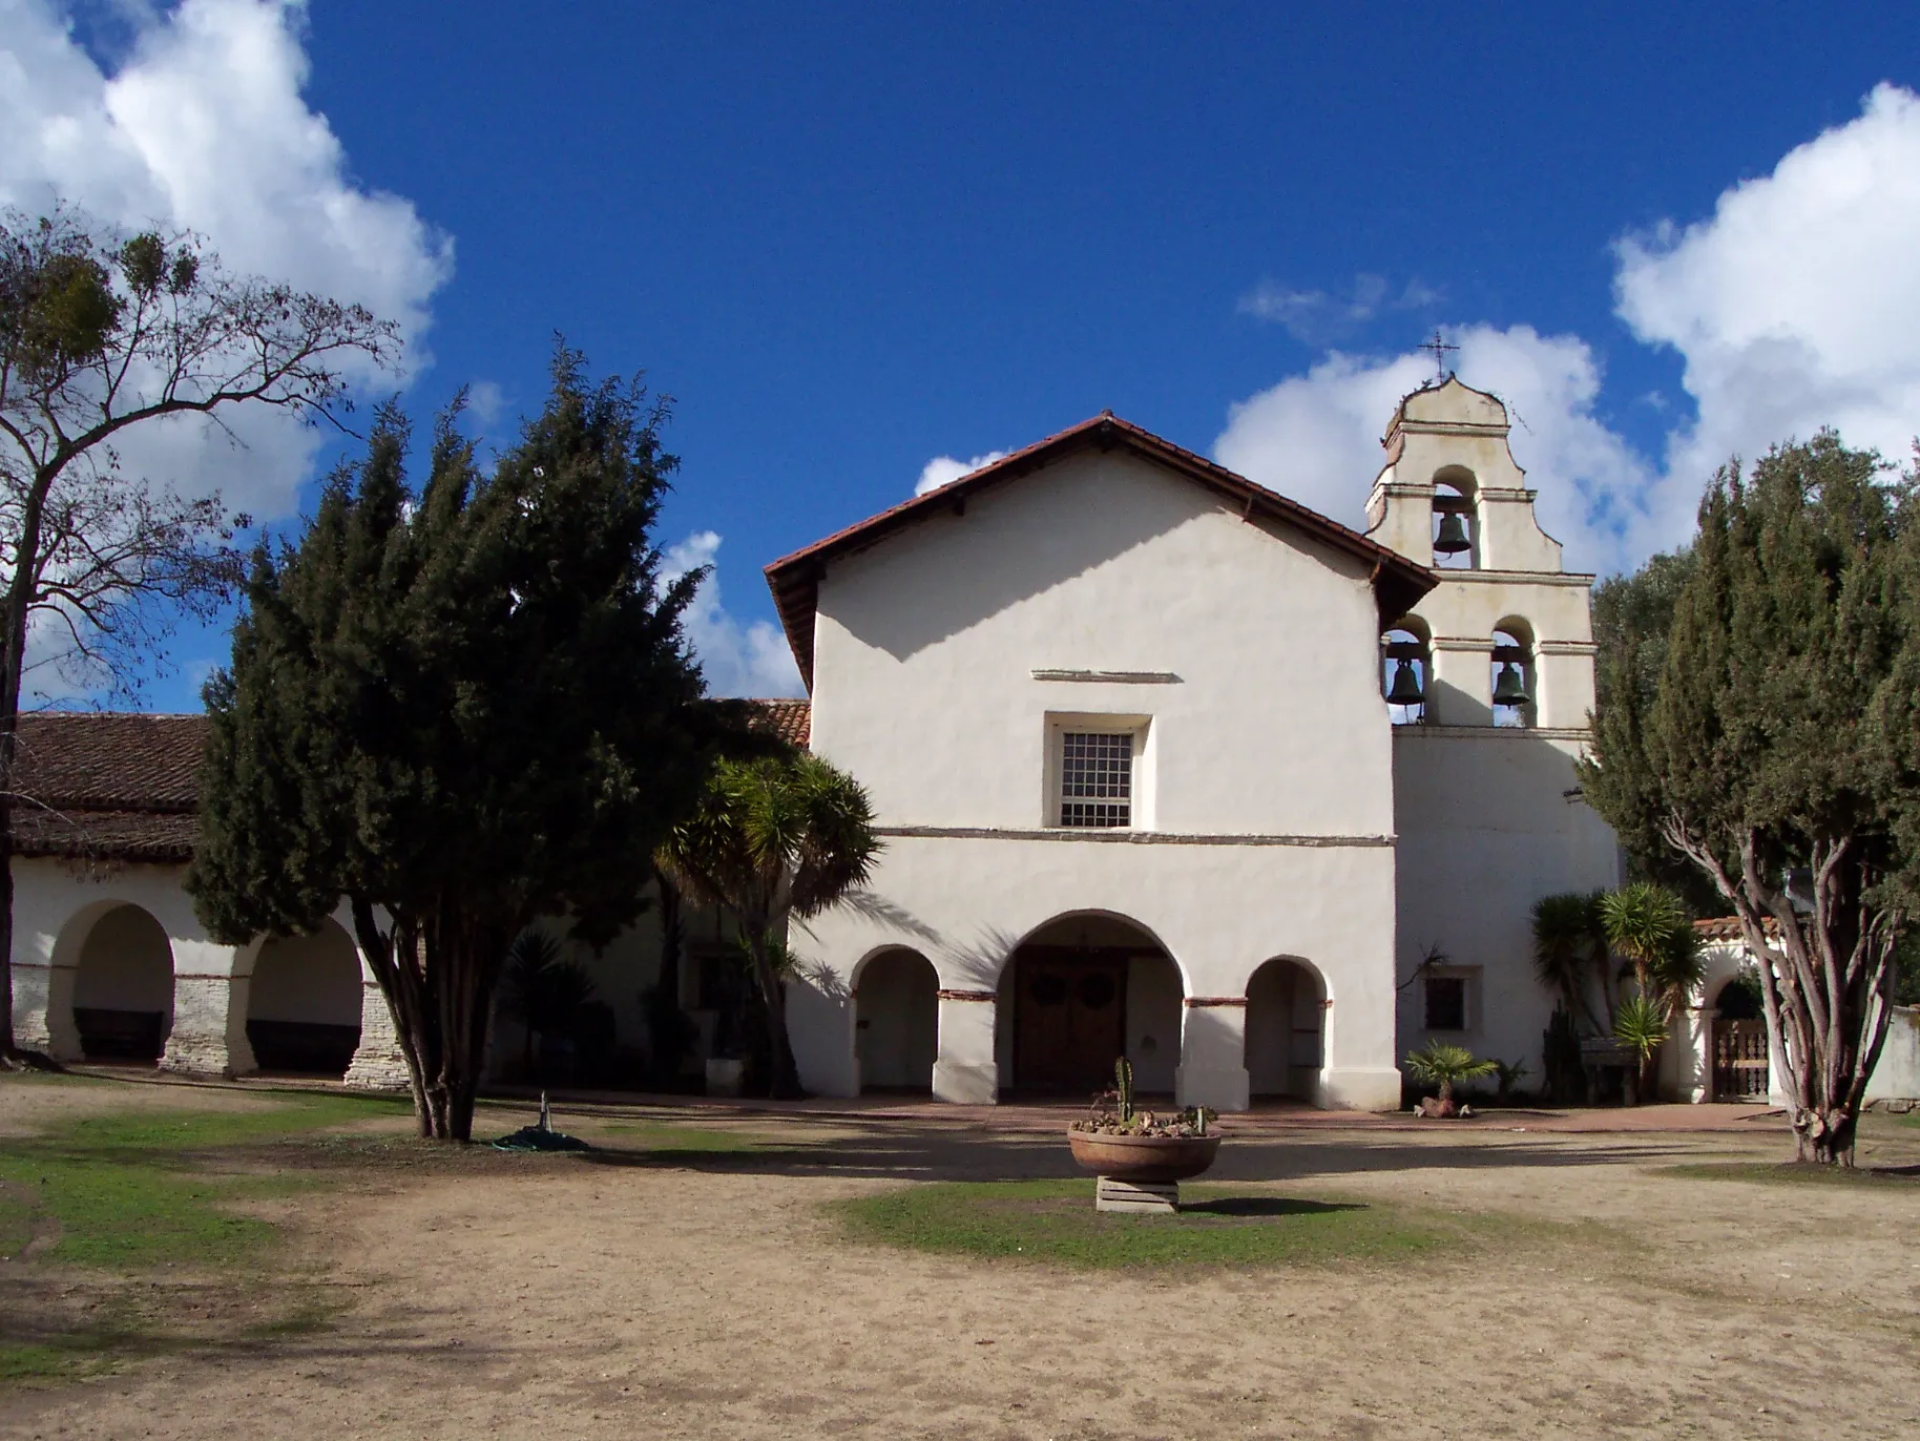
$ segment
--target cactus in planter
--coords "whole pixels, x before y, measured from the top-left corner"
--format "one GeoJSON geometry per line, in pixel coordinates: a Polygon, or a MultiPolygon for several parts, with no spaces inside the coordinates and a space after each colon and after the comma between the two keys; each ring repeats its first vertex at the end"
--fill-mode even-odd
{"type": "Polygon", "coordinates": [[[1121,1125],[1130,1125],[1134,1117],[1133,1069],[1129,1060],[1121,1056],[1115,1063],[1116,1089],[1119,1117],[1121,1125]]]}

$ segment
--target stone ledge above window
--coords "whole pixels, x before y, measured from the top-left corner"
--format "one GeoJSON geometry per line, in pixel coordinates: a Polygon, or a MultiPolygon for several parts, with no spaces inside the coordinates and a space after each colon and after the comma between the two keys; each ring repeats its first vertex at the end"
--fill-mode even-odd
{"type": "Polygon", "coordinates": [[[1160,671],[1132,671],[1052,668],[1034,668],[1030,673],[1033,679],[1039,681],[1078,683],[1144,684],[1169,684],[1181,682],[1181,677],[1175,673],[1160,671]]]}

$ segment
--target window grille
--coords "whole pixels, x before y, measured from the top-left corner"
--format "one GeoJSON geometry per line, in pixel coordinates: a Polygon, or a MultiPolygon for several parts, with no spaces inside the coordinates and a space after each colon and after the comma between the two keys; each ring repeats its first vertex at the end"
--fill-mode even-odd
{"type": "Polygon", "coordinates": [[[1131,792],[1134,735],[1108,732],[1081,733],[1067,732],[1062,735],[1060,824],[1064,827],[1128,827],[1131,823],[1131,792]]]}

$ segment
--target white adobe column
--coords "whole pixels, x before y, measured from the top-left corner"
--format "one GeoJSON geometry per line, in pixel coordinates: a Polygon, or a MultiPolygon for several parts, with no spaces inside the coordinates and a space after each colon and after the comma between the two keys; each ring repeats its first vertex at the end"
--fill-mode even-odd
{"type": "Polygon", "coordinates": [[[1430,642],[1433,674],[1427,693],[1427,718],[1431,724],[1486,726],[1493,723],[1491,683],[1492,637],[1456,637],[1435,635],[1430,642]]]}
{"type": "Polygon", "coordinates": [[[363,962],[362,1001],[360,1042],[343,1077],[343,1084],[349,1088],[373,1091],[409,1091],[412,1085],[390,1008],[377,983],[365,974],[363,962]]]}
{"type": "Polygon", "coordinates": [[[170,936],[175,970],[172,1024],[158,1068],[166,1071],[231,1077],[251,1072],[258,1068],[245,1032],[250,977],[234,975],[241,948],[170,936]]]}
{"type": "Polygon", "coordinates": [[[18,951],[12,965],[14,1042],[19,1048],[38,1051],[59,1062],[70,1062],[82,1059],[80,1039],[73,1013],[73,999],[77,969],[73,964],[54,965],[50,954],[39,954],[41,948],[34,947],[33,959],[20,959],[18,951]]]}
{"type": "Polygon", "coordinates": [[[1175,1079],[1177,1106],[1206,1106],[1222,1112],[1247,1110],[1250,1103],[1250,1079],[1245,1064],[1246,996],[1220,997],[1189,996],[1184,998],[1180,1064],[1175,1079]]]}
{"type": "Polygon", "coordinates": [[[997,995],[993,990],[942,989],[938,990],[938,1046],[932,1084],[936,1099],[967,1104],[996,1104],[998,1097],[999,1080],[995,1046],[997,995]]]}
{"type": "Polygon", "coordinates": [[[1718,1008],[1688,1005],[1676,1016],[1673,1030],[1679,1045],[1671,1047],[1678,1063],[1678,1073],[1674,1078],[1674,1094],[1686,1096],[1691,1103],[1698,1104],[1713,1100],[1713,1028],[1718,1015],[1718,1008]]]}

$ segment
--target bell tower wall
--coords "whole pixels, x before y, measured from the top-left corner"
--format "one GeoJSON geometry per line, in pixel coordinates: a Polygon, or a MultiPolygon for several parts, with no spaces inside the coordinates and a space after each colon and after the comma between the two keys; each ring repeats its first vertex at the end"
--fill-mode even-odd
{"type": "Polygon", "coordinates": [[[1542,1038],[1553,1001],[1533,978],[1530,908],[1541,896],[1617,885],[1621,862],[1612,832],[1580,797],[1575,763],[1588,746],[1595,693],[1590,574],[1565,572],[1561,545],[1537,525],[1533,491],[1508,448],[1509,418],[1502,402],[1451,377],[1404,400],[1382,441],[1389,461],[1374,483],[1367,506],[1371,537],[1434,570],[1440,583],[1418,603],[1407,631],[1429,637],[1423,705],[1395,708],[1397,1055],[1437,1041],[1466,1046],[1478,1056],[1526,1061],[1537,1084],[1542,1038]]]}

